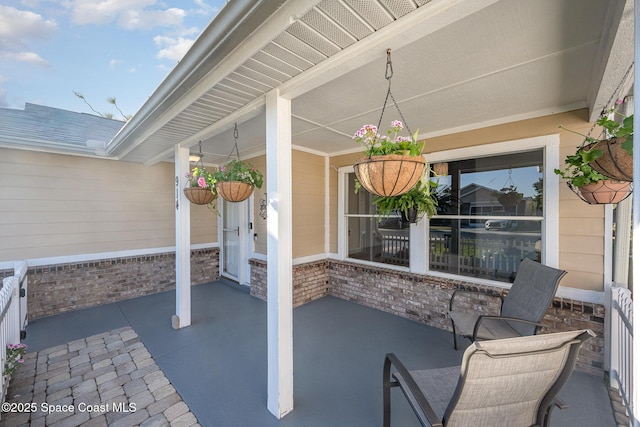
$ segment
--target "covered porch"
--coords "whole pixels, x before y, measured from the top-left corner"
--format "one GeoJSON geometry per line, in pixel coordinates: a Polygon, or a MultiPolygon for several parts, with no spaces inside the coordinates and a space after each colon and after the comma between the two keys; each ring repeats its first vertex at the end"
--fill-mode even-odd
{"type": "MultiPolygon", "coordinates": [[[[128,326],[134,331],[202,426],[374,426],[382,424],[382,362],[387,352],[396,352],[412,369],[453,366],[461,361],[462,351],[453,350],[451,333],[331,296],[324,297],[294,309],[294,372],[295,410],[279,421],[266,409],[267,365],[266,303],[218,280],[192,288],[194,301],[191,327],[175,331],[167,320],[175,305],[175,293],[166,292],[35,320],[27,327],[29,351],[35,352],[128,326]]],[[[551,425],[593,427],[616,426],[604,378],[576,371],[561,393],[569,408],[553,412],[551,425]]],[[[146,411],[155,412],[142,390],[131,395],[127,391],[128,402],[137,404],[136,412],[128,414],[92,414],[91,422],[100,425],[101,417],[111,416],[110,422],[127,424],[127,416],[142,419],[146,411]]],[[[410,407],[397,391],[392,402],[392,425],[410,426],[419,425],[410,407]]],[[[9,401],[33,401],[24,380],[16,380],[9,392],[9,401]]],[[[0,425],[18,425],[18,414],[4,414],[0,425]]],[[[70,417],[65,425],[75,425],[70,417]]],[[[64,403],[65,396],[59,395],[58,400],[64,403]]],[[[61,421],[60,414],[51,414],[61,421]]]]}
{"type": "MultiPolygon", "coordinates": [[[[14,260],[25,259],[34,278],[29,289],[30,343],[35,346],[69,328],[61,326],[50,334],[50,322],[99,313],[101,329],[114,319],[117,328],[130,323],[202,423],[239,424],[247,414],[260,425],[326,425],[326,416],[345,417],[344,425],[376,425],[380,412],[379,372],[384,352],[407,353],[408,360],[450,363],[460,357],[451,348],[444,300],[456,289],[477,289],[492,295],[509,292],[509,278],[525,256],[568,271],[545,321],[549,331],[590,327],[598,334],[578,366],[593,376],[577,372],[567,399],[573,408],[561,425],[605,425],[612,422],[603,374],[609,370],[611,290],[616,282],[626,286],[626,269],[613,271],[613,257],[626,266],[630,240],[616,230],[620,247],[612,248],[614,207],[584,205],[552,172],[582,139],[557,128],[560,124],[585,134],[614,95],[629,95],[634,81],[627,73],[633,60],[633,1],[602,1],[412,0],[401,1],[299,0],[263,1],[231,0],[136,115],[101,150],[13,138],[0,148],[1,175],[6,181],[6,245],[0,249],[0,272],[9,277],[14,260]],[[351,137],[362,124],[378,122],[386,88],[384,54],[391,47],[394,70],[393,89],[405,120],[425,143],[425,160],[447,166],[453,190],[462,201],[455,209],[400,229],[380,226],[366,194],[353,195],[353,165],[363,154],[351,137]],[[182,192],[191,154],[201,146],[204,165],[217,169],[233,154],[233,129],[239,125],[238,155],[266,173],[266,187],[238,206],[220,202],[221,218],[188,203],[182,192]],[[524,214],[516,221],[489,196],[462,200],[465,188],[480,188],[482,182],[463,183],[464,173],[494,172],[494,193],[517,168],[532,170],[524,214]],[[219,285],[202,285],[221,275],[234,280],[267,303],[219,285]],[[92,185],[104,193],[87,195],[86,185],[66,175],[72,170],[87,170],[92,185]],[[492,230],[490,221],[505,221],[505,227],[492,230]],[[227,241],[229,231],[240,239],[227,241]],[[591,412],[596,407],[606,420],[591,412]]],[[[407,406],[398,424],[414,420],[407,406]]],[[[485,310],[482,297],[470,309],[485,310]]],[[[388,110],[384,123],[398,116],[388,110]]],[[[630,347],[620,349],[630,359],[630,347]]]]}

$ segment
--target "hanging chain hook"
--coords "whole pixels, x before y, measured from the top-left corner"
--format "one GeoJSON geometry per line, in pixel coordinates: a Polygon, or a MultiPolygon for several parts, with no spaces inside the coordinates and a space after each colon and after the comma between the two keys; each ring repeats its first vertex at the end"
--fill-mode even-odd
{"type": "Polygon", "coordinates": [[[391,58],[391,48],[387,48],[387,59],[385,73],[385,78],[388,82],[388,88],[382,108],[380,117],[378,123],[378,130],[380,128],[385,111],[386,106],[390,97],[395,106],[406,129],[410,135],[412,135],[411,131],[391,91],[391,79],[393,75],[393,68],[391,58]]]}
{"type": "Polygon", "coordinates": [[[204,170],[203,158],[202,149],[202,143],[200,139],[199,141],[199,156],[196,166],[200,165],[200,168],[204,170]]]}
{"type": "Polygon", "coordinates": [[[385,77],[388,81],[389,80],[393,77],[393,67],[391,59],[391,48],[387,48],[387,59],[385,73],[385,77]]]}
{"type": "Polygon", "coordinates": [[[237,121],[235,124],[234,122],[234,131],[233,135],[234,137],[234,145],[238,161],[240,160],[239,151],[237,141],[239,134],[237,125],[237,121]]]}

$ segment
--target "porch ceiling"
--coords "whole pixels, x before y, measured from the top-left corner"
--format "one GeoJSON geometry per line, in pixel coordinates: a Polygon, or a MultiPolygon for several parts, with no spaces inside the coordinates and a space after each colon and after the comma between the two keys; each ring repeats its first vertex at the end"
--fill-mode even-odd
{"type": "MultiPolygon", "coordinates": [[[[633,59],[633,21],[631,0],[542,0],[531,2],[504,0],[295,0],[266,1],[232,0],[206,29],[193,48],[107,148],[110,154],[125,160],[149,164],[173,159],[174,145],[180,143],[193,146],[202,140],[205,163],[224,163],[233,149],[233,122],[238,122],[240,156],[245,157],[264,152],[265,129],[264,94],[277,88],[282,96],[292,99],[293,145],[324,154],[334,154],[358,149],[350,136],[365,123],[377,124],[387,87],[385,76],[386,48],[392,48],[393,73],[392,91],[412,131],[419,130],[422,138],[581,108],[589,108],[593,117],[604,107],[633,59]]],[[[390,104],[383,120],[383,125],[400,116],[390,104]]]]}

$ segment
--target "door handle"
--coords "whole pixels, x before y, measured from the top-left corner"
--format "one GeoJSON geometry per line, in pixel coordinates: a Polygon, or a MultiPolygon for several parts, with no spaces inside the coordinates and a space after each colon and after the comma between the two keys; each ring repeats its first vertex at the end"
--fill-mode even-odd
{"type": "Polygon", "coordinates": [[[239,236],[239,227],[240,229],[239,225],[238,227],[231,229],[223,228],[223,231],[226,232],[236,232],[237,236],[239,236]]]}

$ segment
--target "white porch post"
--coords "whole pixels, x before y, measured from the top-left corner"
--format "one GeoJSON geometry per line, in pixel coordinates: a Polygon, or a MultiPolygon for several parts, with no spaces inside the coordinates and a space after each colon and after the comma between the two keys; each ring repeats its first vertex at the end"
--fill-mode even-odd
{"type": "Polygon", "coordinates": [[[278,418],[281,418],[293,409],[293,338],[292,315],[292,202],[291,151],[291,101],[280,97],[276,89],[266,95],[266,164],[268,209],[267,214],[267,308],[268,382],[267,409],[278,418]]]}
{"type": "MultiPolygon", "coordinates": [[[[633,231],[632,254],[633,256],[632,265],[633,276],[632,281],[636,290],[640,283],[640,197],[637,196],[638,188],[640,181],[640,138],[634,137],[633,146],[633,150],[635,154],[633,157],[633,179],[636,184],[632,196],[632,211],[633,231]]],[[[637,64],[640,59],[640,0],[634,0],[634,62],[637,66],[634,66],[634,111],[640,112],[640,88],[637,82],[640,82],[640,70],[637,64]]],[[[633,360],[632,385],[633,389],[632,402],[633,415],[637,418],[640,407],[640,340],[636,336],[633,340],[633,360]]],[[[633,323],[637,328],[640,324],[640,297],[634,294],[633,301],[633,323]]],[[[634,114],[634,129],[640,128],[640,116],[634,114]]],[[[640,424],[638,420],[631,420],[633,426],[637,426],[640,424]]]]}
{"type": "Polygon", "coordinates": [[[186,198],[183,191],[185,180],[185,175],[189,170],[189,148],[178,145],[175,148],[175,205],[176,213],[175,217],[176,239],[176,313],[172,318],[172,326],[177,329],[191,325],[191,291],[190,268],[190,203],[186,198]]]}

